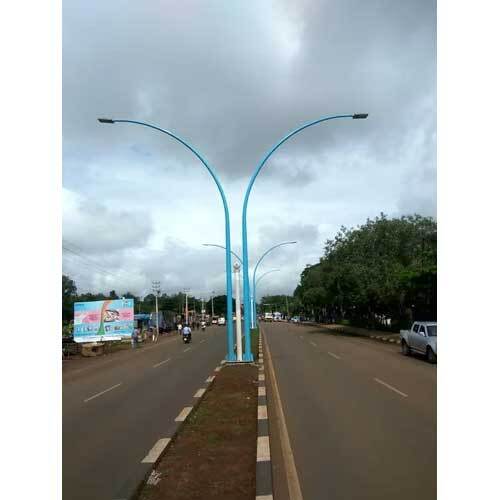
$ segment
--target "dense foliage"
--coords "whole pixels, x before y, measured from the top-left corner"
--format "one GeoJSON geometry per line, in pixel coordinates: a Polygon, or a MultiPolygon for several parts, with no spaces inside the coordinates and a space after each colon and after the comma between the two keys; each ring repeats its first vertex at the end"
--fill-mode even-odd
{"type": "Polygon", "coordinates": [[[334,239],[326,241],[323,256],[318,264],[308,266],[302,271],[300,283],[293,294],[302,313],[319,321],[342,321],[361,326],[390,328],[396,330],[415,320],[436,320],[437,284],[437,224],[432,218],[416,215],[390,219],[382,214],[374,220],[368,220],[364,225],[349,229],[342,227],[334,239]]]}

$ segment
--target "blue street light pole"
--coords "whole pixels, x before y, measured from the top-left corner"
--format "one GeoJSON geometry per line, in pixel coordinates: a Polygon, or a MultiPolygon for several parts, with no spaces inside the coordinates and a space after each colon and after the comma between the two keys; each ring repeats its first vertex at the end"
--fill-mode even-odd
{"type": "Polygon", "coordinates": [[[252,306],[253,306],[252,328],[255,328],[257,315],[256,304],[256,287],[262,279],[263,278],[267,275],[273,272],[277,272],[281,270],[279,269],[273,269],[263,273],[255,282],[254,278],[253,293],[252,298],[253,302],[252,306]]]}
{"type": "Polygon", "coordinates": [[[249,196],[254,183],[257,176],[271,155],[286,141],[301,131],[314,125],[330,120],[340,118],[363,119],[367,118],[368,114],[359,114],[337,115],[329,116],[313,121],[307,123],[294,130],[283,138],[274,146],[270,150],[264,157],[260,164],[256,168],[249,182],[245,196],[242,213],[242,235],[243,257],[243,278],[244,284],[243,288],[244,296],[245,326],[245,350],[244,361],[253,361],[253,357],[251,353],[250,340],[250,324],[248,312],[250,309],[250,289],[248,263],[247,219],[247,208],[249,196]]]}
{"type": "MultiPolygon", "coordinates": [[[[257,268],[265,256],[273,250],[281,246],[291,244],[297,244],[296,240],[291,242],[284,242],[276,245],[267,250],[260,258],[257,263],[254,269],[253,276],[253,292],[251,295],[251,309],[250,307],[251,315],[251,324],[252,330],[256,325],[256,305],[255,300],[256,296],[255,292],[256,280],[255,282],[257,268]]],[[[225,246],[214,244],[203,244],[203,246],[208,246],[220,248],[225,250],[225,246]]],[[[243,264],[242,260],[235,252],[231,251],[231,254],[242,264],[243,264]]]]}
{"type": "MultiPolygon", "coordinates": [[[[231,256],[230,227],[230,222],[228,206],[225,194],[218,178],[213,169],[197,150],[185,141],[170,131],[162,129],[154,125],[143,122],[131,120],[117,120],[106,118],[100,118],[97,120],[101,123],[115,124],[113,123],[129,123],[144,126],[166,134],[180,143],[190,150],[201,162],[207,169],[215,182],[221,196],[225,215],[225,229],[226,251],[226,284],[227,306],[227,314],[228,318],[232,318],[233,313],[232,302],[232,279],[231,256]]],[[[233,337],[233,326],[232,321],[227,321],[227,353],[226,360],[233,361],[236,359],[233,348],[234,344],[233,337]]]]}
{"type": "Polygon", "coordinates": [[[294,244],[298,243],[295,241],[288,242],[284,242],[276,245],[267,250],[260,258],[256,264],[254,268],[253,275],[253,295],[251,298],[251,312],[252,316],[251,320],[252,328],[256,328],[256,272],[261,262],[267,254],[268,255],[272,250],[285,245],[294,244]]]}

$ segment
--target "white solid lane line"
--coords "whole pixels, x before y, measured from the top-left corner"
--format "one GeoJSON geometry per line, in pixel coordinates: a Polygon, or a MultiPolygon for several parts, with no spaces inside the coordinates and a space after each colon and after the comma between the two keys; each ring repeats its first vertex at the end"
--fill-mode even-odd
{"type": "Polygon", "coordinates": [[[123,384],[121,383],[119,383],[103,391],[88,398],[84,400],[85,403],[104,394],[104,393],[108,392],[117,387],[123,384]]]}
{"type": "Polygon", "coordinates": [[[317,344],[313,343],[315,342],[310,341],[310,344],[314,346],[315,347],[317,347],[317,344]]]}
{"type": "Polygon", "coordinates": [[[190,350],[192,348],[189,347],[187,348],[182,352],[186,352],[190,350]]]}
{"type": "Polygon", "coordinates": [[[381,380],[377,378],[374,378],[375,381],[382,385],[399,394],[404,397],[408,397],[408,395],[400,391],[392,386],[381,380]]]}
{"type": "Polygon", "coordinates": [[[331,352],[328,352],[328,354],[336,359],[341,359],[341,357],[331,352]]]}
{"type": "Polygon", "coordinates": [[[162,365],[163,364],[171,360],[171,358],[169,358],[165,360],[158,363],[154,365],[153,364],[153,368],[155,368],[162,365]]]}

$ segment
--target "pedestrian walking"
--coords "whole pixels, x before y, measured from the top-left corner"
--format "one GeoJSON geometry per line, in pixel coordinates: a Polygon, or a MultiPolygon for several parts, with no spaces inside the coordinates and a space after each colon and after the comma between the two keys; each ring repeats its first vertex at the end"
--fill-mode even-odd
{"type": "Polygon", "coordinates": [[[180,322],[177,326],[178,332],[180,336],[182,333],[182,328],[183,328],[181,323],[180,322]]]}

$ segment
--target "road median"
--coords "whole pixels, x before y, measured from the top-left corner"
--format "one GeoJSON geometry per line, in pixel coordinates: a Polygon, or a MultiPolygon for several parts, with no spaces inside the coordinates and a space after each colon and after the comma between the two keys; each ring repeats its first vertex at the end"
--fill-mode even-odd
{"type": "MultiPolygon", "coordinates": [[[[199,404],[189,412],[176,434],[167,442],[163,456],[159,457],[135,498],[142,500],[232,499],[236,500],[256,499],[256,458],[258,454],[258,426],[257,413],[259,378],[259,370],[256,364],[241,364],[225,363],[216,370],[206,389],[197,393],[199,404]]],[[[256,335],[252,335],[255,352],[258,352],[256,335]]]]}

